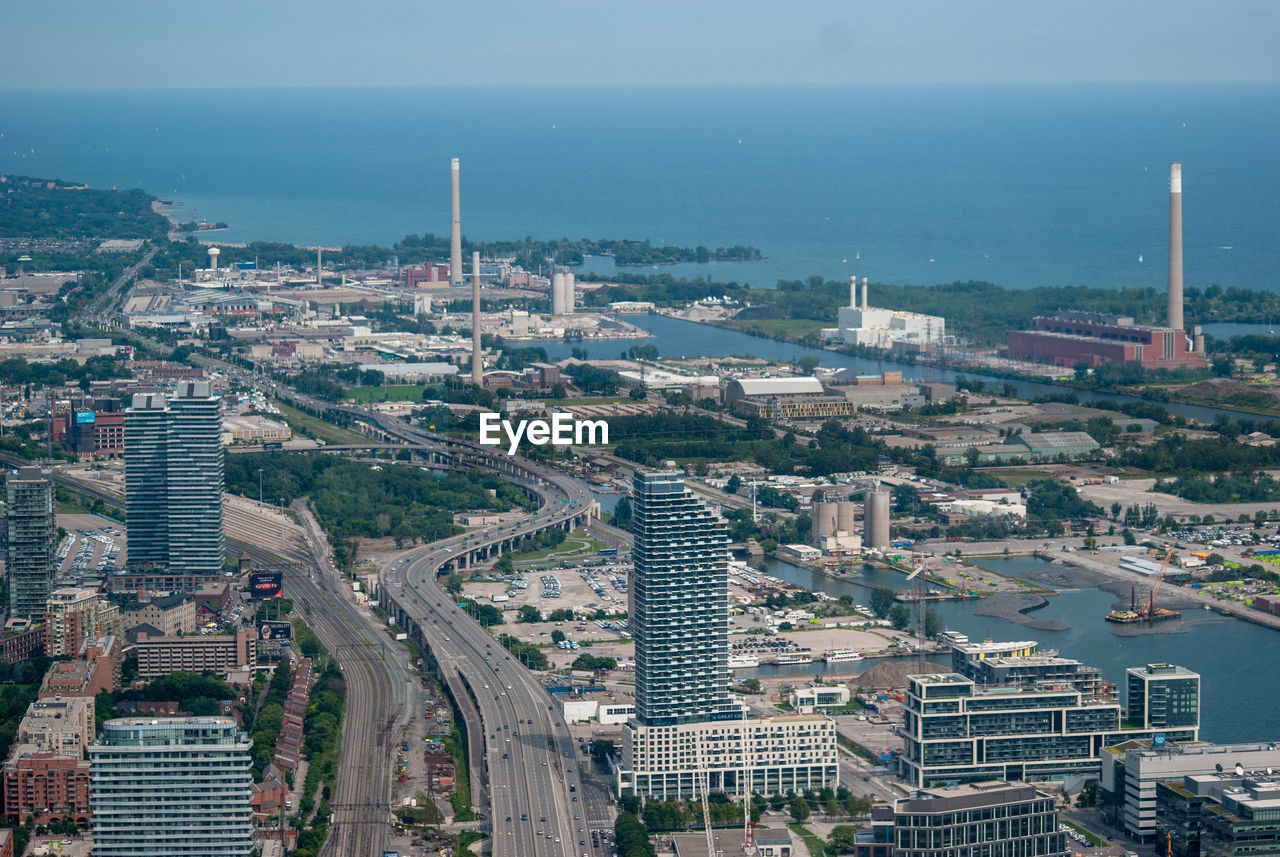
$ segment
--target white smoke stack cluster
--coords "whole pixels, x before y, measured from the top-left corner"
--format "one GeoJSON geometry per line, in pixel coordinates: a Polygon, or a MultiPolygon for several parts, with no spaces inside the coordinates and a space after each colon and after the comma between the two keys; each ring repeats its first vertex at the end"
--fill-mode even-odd
{"type": "Polygon", "coordinates": [[[1169,327],[1175,330],[1182,330],[1184,325],[1183,310],[1183,265],[1182,242],[1182,188],[1180,163],[1172,163],[1170,170],[1170,204],[1167,306],[1167,322],[1169,327]]]}
{"type": "Polygon", "coordinates": [[[869,309],[868,290],[868,278],[864,276],[862,280],[862,309],[865,311],[869,309]]]}
{"type": "Polygon", "coordinates": [[[856,275],[850,276],[850,291],[849,308],[853,309],[857,307],[857,287],[858,279],[856,275]]]}

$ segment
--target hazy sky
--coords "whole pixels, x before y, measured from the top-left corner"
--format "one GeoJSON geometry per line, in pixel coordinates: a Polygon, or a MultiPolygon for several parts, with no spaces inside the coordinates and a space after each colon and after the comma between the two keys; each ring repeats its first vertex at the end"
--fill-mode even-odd
{"type": "Polygon", "coordinates": [[[1275,0],[790,0],[630,0],[455,0],[449,3],[402,0],[212,0],[0,0],[0,21],[7,36],[0,54],[0,88],[122,88],[234,86],[957,81],[1280,81],[1280,3],[1275,0]]]}

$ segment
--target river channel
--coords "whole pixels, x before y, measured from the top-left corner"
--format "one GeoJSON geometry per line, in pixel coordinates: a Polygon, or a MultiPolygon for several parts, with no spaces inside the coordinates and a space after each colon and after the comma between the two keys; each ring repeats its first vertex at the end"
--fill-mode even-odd
{"type": "MultiPolygon", "coordinates": [[[[552,360],[569,358],[574,348],[585,348],[592,359],[614,359],[633,345],[654,345],[664,358],[749,356],[771,360],[796,361],[807,355],[818,356],[821,366],[828,368],[850,368],[865,374],[901,370],[905,378],[952,383],[957,375],[984,380],[990,390],[1011,383],[1019,397],[1028,398],[1045,395],[1074,394],[1082,403],[1103,400],[1119,402],[1144,400],[1131,396],[1101,393],[1046,383],[1003,378],[974,371],[957,371],[929,365],[905,363],[893,360],[849,356],[831,351],[754,336],[728,329],[660,315],[619,315],[624,320],[650,332],[652,338],[611,340],[576,343],[559,342],[533,343],[544,348],[552,360]]],[[[1234,410],[1165,402],[1156,402],[1171,413],[1210,424],[1219,413],[1233,418],[1265,419],[1253,414],[1234,410]]]]}

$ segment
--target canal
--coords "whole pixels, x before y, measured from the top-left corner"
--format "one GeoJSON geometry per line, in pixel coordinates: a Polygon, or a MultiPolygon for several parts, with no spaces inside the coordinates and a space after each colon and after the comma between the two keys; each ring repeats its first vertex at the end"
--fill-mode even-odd
{"type": "MultiPolygon", "coordinates": [[[[1031,616],[1039,620],[1055,620],[1069,627],[1061,631],[1034,630],[1001,618],[972,615],[975,602],[944,602],[934,605],[949,629],[960,631],[972,639],[1037,640],[1043,648],[1057,649],[1061,655],[1100,668],[1103,678],[1122,683],[1126,668],[1156,662],[1172,662],[1202,674],[1202,738],[1218,742],[1271,740],[1280,734],[1280,667],[1280,632],[1214,613],[1186,611],[1175,628],[1162,627],[1159,633],[1132,633],[1132,629],[1107,623],[1103,617],[1113,604],[1113,596],[1096,588],[1062,590],[1031,616]]],[[[835,597],[847,594],[866,605],[873,587],[907,588],[904,574],[884,569],[862,571],[862,577],[837,579],[768,556],[756,564],[768,573],[811,591],[822,591],[835,597]]],[[[1015,578],[1046,567],[1047,562],[1032,557],[982,558],[980,565],[1015,578]]],[[[755,674],[763,676],[794,675],[798,678],[823,672],[823,663],[781,667],[763,664],[755,674]]],[[[859,672],[877,662],[872,660],[839,666],[843,673],[859,672]]]]}
{"type": "MultiPolygon", "coordinates": [[[[575,348],[584,349],[593,359],[615,359],[633,345],[654,345],[663,358],[744,356],[782,361],[796,361],[805,356],[816,356],[824,368],[849,368],[863,374],[876,374],[886,371],[902,371],[906,379],[951,383],[959,375],[984,381],[989,389],[997,390],[1007,384],[1012,385],[1019,397],[1030,399],[1039,396],[1073,394],[1082,403],[1095,401],[1132,402],[1148,401],[1133,396],[1101,393],[1046,383],[1002,378],[973,371],[957,371],[929,365],[905,363],[891,360],[850,356],[831,351],[754,336],[728,329],[660,315],[624,315],[618,317],[650,332],[652,338],[590,341],[576,343],[564,342],[528,343],[544,348],[552,361],[569,358],[575,348]]],[[[1217,415],[1224,414],[1232,418],[1266,419],[1255,414],[1227,409],[1155,401],[1173,414],[1211,424],[1217,415]]],[[[1242,326],[1224,324],[1223,329],[1233,330],[1242,326]]]]}

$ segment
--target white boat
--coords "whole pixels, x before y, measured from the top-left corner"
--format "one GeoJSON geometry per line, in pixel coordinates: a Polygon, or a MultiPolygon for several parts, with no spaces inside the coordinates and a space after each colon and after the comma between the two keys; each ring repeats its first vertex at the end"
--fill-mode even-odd
{"type": "Polygon", "coordinates": [[[773,661],[774,665],[798,665],[809,664],[813,662],[812,656],[807,653],[785,653],[775,657],[773,661]]]}
{"type": "Polygon", "coordinates": [[[823,656],[823,660],[828,663],[847,662],[861,660],[863,657],[860,652],[852,649],[839,649],[827,651],[823,656]]]}
{"type": "Polygon", "coordinates": [[[735,655],[731,654],[728,658],[728,666],[730,669],[755,667],[759,666],[760,662],[758,656],[747,654],[735,655]]]}

